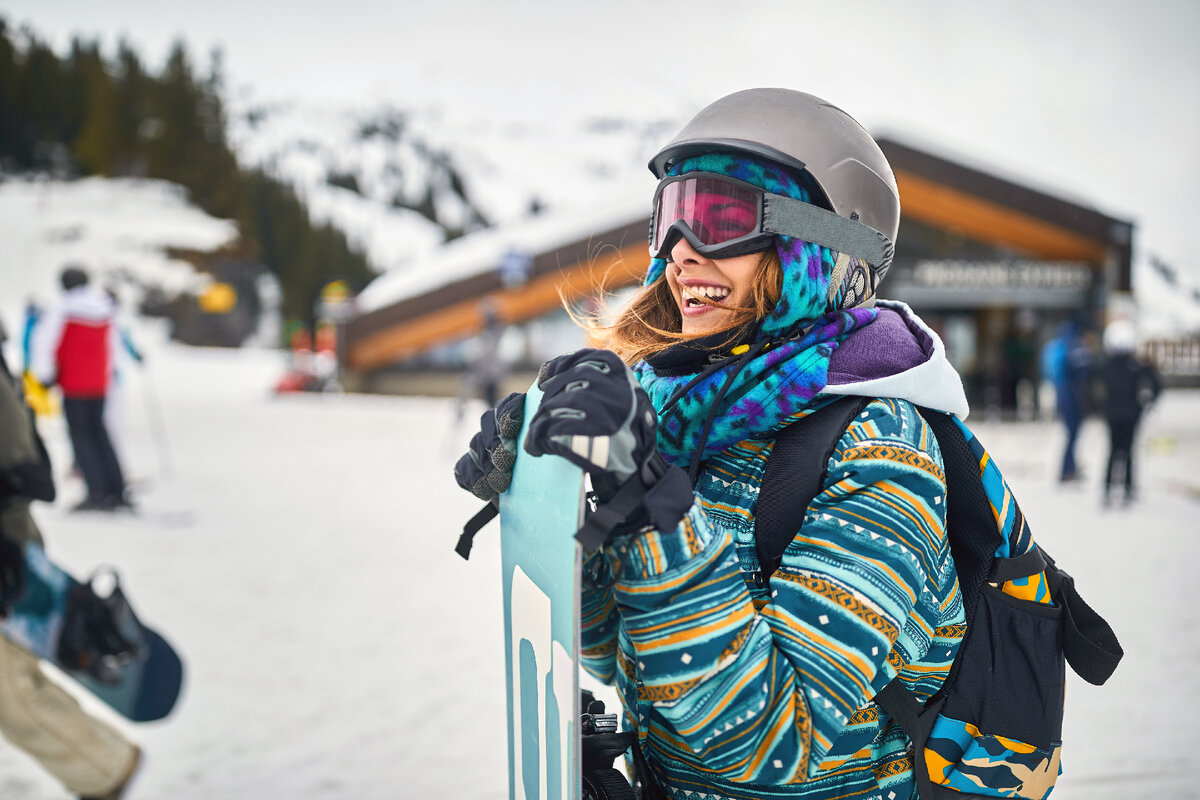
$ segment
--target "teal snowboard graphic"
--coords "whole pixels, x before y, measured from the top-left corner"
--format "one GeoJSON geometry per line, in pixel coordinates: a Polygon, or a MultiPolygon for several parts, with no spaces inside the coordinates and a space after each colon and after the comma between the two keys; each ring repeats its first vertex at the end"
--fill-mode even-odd
{"type": "Polygon", "coordinates": [[[113,619],[113,629],[131,649],[117,658],[108,656],[101,664],[98,657],[91,661],[90,668],[81,668],[79,661],[91,659],[85,656],[72,663],[64,662],[65,651],[62,646],[64,631],[85,631],[98,627],[86,612],[73,610],[80,605],[70,601],[72,593],[80,589],[81,583],[51,561],[37,544],[25,546],[25,590],[6,618],[0,619],[0,633],[38,657],[53,663],[122,715],[135,722],[153,721],[167,716],[174,706],[182,688],[183,664],[175,651],[157,632],[141,623],[125,603],[112,604],[119,609],[113,619]]]}
{"type": "Polygon", "coordinates": [[[581,790],[579,659],[579,599],[580,551],[574,535],[581,525],[584,506],[583,471],[561,457],[530,457],[523,448],[528,426],[543,395],[536,385],[528,390],[512,486],[500,496],[501,544],[508,714],[509,800],[578,800],[581,790]]]}

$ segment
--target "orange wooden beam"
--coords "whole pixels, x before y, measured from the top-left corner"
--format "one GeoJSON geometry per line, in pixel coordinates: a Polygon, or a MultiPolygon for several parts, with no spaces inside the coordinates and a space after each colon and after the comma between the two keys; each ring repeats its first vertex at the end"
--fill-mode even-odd
{"type": "Polygon", "coordinates": [[[496,292],[439,309],[375,333],[351,344],[347,354],[347,366],[354,370],[370,370],[403,360],[440,344],[474,335],[483,329],[485,322],[483,311],[484,303],[488,302],[502,321],[516,323],[542,315],[561,305],[564,298],[571,301],[587,295],[596,295],[639,283],[646,268],[648,257],[645,244],[640,242],[622,249],[606,248],[590,261],[566,265],[558,272],[541,276],[520,287],[496,292]]]}
{"type": "Polygon", "coordinates": [[[1048,260],[1078,260],[1101,264],[1105,260],[1106,248],[1102,242],[1064,229],[1016,210],[996,204],[910,173],[899,171],[896,175],[902,210],[902,218],[911,218],[948,230],[957,230],[972,238],[1048,260]]]}

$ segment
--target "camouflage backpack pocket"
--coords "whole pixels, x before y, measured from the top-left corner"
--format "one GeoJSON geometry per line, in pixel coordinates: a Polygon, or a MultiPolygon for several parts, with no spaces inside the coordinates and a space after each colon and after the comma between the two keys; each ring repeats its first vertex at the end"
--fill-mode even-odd
{"type": "Polygon", "coordinates": [[[1012,797],[1041,800],[1049,795],[1061,771],[1060,760],[1065,681],[1061,608],[1051,604],[1018,598],[992,585],[983,587],[956,665],[958,677],[953,681],[925,742],[924,761],[932,784],[944,790],[947,797],[1012,797]]]}

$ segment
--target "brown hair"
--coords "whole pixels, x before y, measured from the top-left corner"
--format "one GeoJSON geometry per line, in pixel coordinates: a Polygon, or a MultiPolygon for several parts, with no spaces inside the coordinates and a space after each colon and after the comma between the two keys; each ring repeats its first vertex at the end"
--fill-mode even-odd
{"type": "MultiPolygon", "coordinates": [[[[782,269],[776,249],[770,248],[763,252],[754,278],[750,304],[746,307],[724,306],[734,312],[721,328],[701,334],[683,334],[681,317],[664,274],[653,283],[640,289],[611,324],[606,324],[596,315],[571,315],[588,330],[596,344],[616,352],[626,364],[632,365],[679,342],[728,331],[729,339],[723,344],[732,344],[740,330],[748,323],[762,318],[777,305],[782,289],[782,269]]],[[[698,299],[711,305],[721,305],[705,298],[698,299]]]]}

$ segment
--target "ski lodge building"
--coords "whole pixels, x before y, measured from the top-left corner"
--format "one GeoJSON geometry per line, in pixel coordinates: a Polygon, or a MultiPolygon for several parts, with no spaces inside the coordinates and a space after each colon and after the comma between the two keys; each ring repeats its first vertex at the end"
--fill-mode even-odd
{"type": "MultiPolygon", "coordinates": [[[[1033,187],[886,138],[878,140],[897,176],[902,213],[894,261],[880,289],[879,296],[906,302],[939,333],[975,407],[1025,414],[1038,406],[1039,351],[1063,320],[1073,317],[1099,331],[1108,312],[1130,303],[1133,224],[1033,187]]],[[[511,369],[512,390],[526,388],[541,361],[585,344],[584,335],[563,310],[563,299],[585,308],[602,292],[617,293],[638,285],[647,265],[648,208],[600,218],[600,214],[573,227],[561,224],[519,246],[499,246],[501,232],[487,231],[470,237],[493,235],[493,246],[456,259],[476,263],[447,268],[445,281],[413,286],[413,290],[348,320],[340,330],[339,351],[345,388],[363,391],[446,394],[458,393],[462,372],[478,359],[479,335],[492,319],[507,327],[498,355],[511,369]]]]}

